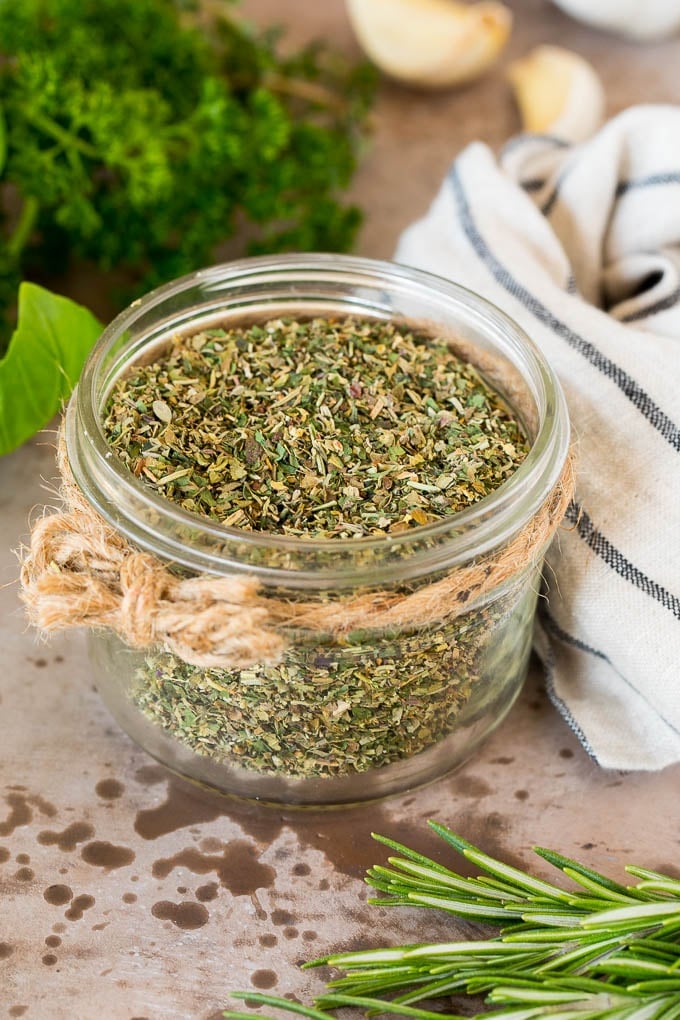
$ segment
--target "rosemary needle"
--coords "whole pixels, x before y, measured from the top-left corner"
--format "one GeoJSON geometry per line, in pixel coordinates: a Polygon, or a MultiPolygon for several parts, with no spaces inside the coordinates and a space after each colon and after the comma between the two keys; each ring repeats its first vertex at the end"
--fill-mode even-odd
{"type": "MultiPolygon", "coordinates": [[[[253,1005],[266,1005],[319,1020],[336,1020],[332,1010],[353,1005],[368,1015],[404,1016],[429,1020],[464,1020],[445,1010],[450,995],[486,996],[487,1010],[471,1020],[529,1020],[546,1016],[553,1020],[680,1020],[680,880],[633,865],[625,870],[640,881],[627,887],[555,851],[535,847],[535,852],[580,887],[571,889],[551,884],[489,856],[439,823],[429,822],[433,830],[454,849],[483,871],[477,878],[467,878],[384,836],[373,837],[396,853],[385,865],[370,868],[365,881],[384,895],[369,902],[385,905],[423,905],[494,925],[498,933],[484,940],[412,945],[328,955],[305,966],[330,965],[345,972],[330,983],[311,1008],[278,997],[249,992],[233,993],[253,1005]]],[[[234,1020],[244,1015],[225,1010],[223,1015],[234,1020]]]]}

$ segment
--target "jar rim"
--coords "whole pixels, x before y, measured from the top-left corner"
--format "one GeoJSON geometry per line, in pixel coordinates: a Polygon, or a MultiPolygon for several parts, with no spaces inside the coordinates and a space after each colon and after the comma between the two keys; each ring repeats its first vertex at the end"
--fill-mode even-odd
{"type": "MultiPolygon", "coordinates": [[[[185,275],[148,293],[128,306],[106,327],[90,353],[68,407],[65,430],[69,462],[76,481],[88,499],[108,522],[124,533],[132,543],[194,570],[221,575],[247,571],[269,583],[289,583],[301,587],[336,584],[340,580],[354,583],[362,568],[355,562],[372,552],[375,564],[386,553],[379,579],[414,577],[437,568],[449,568],[504,544],[540,507],[559,479],[569,448],[569,419],[560,382],[538,348],[518,324],[484,297],[445,278],[390,261],[322,253],[250,257],[217,265],[185,275]],[[521,360],[524,379],[530,381],[539,410],[538,429],[526,458],[503,484],[473,505],[436,521],[393,535],[319,539],[241,530],[188,510],[155,493],[117,458],[107,441],[97,409],[101,402],[102,371],[114,348],[139,319],[185,292],[197,288],[208,297],[227,282],[235,289],[291,279],[329,281],[385,289],[392,287],[464,308],[478,323],[506,343],[521,360]],[[307,579],[305,570],[236,561],[228,550],[236,543],[245,550],[269,550],[314,564],[307,579]],[[200,542],[188,547],[176,536],[181,533],[198,535],[211,549],[201,552],[200,542]],[[153,528],[144,519],[153,518],[153,528]]],[[[337,301],[348,305],[347,314],[357,314],[356,303],[337,301]]],[[[214,304],[216,311],[225,305],[224,293],[214,304]]]]}

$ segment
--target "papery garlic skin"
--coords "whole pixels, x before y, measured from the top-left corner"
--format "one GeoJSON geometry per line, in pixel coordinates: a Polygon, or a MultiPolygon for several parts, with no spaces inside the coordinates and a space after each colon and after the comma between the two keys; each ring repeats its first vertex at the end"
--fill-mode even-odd
{"type": "Polygon", "coordinates": [[[641,41],[654,39],[672,35],[680,29],[680,3],[676,0],[552,0],[558,7],[571,16],[599,28],[641,41]]]}
{"type": "Polygon", "coordinates": [[[451,0],[346,0],[349,17],[359,42],[369,58],[386,74],[405,83],[428,89],[447,88],[470,81],[484,73],[495,61],[508,40],[512,24],[512,14],[504,4],[491,0],[468,5],[451,0]]]}
{"type": "Polygon", "coordinates": [[[573,144],[587,140],[601,125],[605,116],[606,98],[601,81],[591,64],[578,54],[560,47],[544,45],[536,48],[523,58],[511,64],[508,73],[519,109],[524,131],[551,135],[573,144]]]}

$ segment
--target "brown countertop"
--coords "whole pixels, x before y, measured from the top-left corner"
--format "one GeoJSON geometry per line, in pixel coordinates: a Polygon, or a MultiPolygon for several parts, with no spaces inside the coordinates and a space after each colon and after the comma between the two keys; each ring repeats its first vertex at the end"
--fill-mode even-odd
{"type": "MultiPolygon", "coordinates": [[[[492,853],[527,865],[532,844],[550,845],[616,877],[631,860],[662,871],[676,867],[680,830],[677,811],[678,767],[653,775],[605,772],[594,765],[547,701],[536,670],[508,719],[466,767],[427,788],[366,807],[324,813],[258,807],[197,793],[153,763],[116,727],[96,694],[82,634],[39,645],[25,625],[13,585],[0,588],[3,651],[0,694],[0,1016],[48,1020],[211,1018],[225,1007],[230,989],[260,988],[308,999],[322,986],[323,973],[299,970],[298,963],[332,949],[456,937],[466,925],[432,912],[367,906],[363,870],[387,855],[369,836],[373,829],[445,859],[445,851],[426,830],[425,819],[436,817],[492,853]]],[[[384,83],[376,110],[374,139],[352,191],[368,214],[357,250],[366,255],[389,258],[400,230],[426,208],[456,150],[475,137],[497,146],[517,129],[516,115],[500,70],[460,93],[429,96],[384,83]]],[[[633,102],[680,100],[678,40],[642,47],[617,41],[568,20],[546,0],[514,0],[517,21],[510,57],[546,40],[574,47],[594,61],[606,81],[611,113],[633,102]]],[[[16,576],[14,549],[24,534],[30,509],[47,498],[41,482],[55,473],[49,435],[0,461],[0,501],[5,539],[0,584],[16,576]]],[[[242,5],[255,20],[284,20],[298,40],[321,32],[351,53],[355,48],[340,0],[250,0],[242,5]]]]}

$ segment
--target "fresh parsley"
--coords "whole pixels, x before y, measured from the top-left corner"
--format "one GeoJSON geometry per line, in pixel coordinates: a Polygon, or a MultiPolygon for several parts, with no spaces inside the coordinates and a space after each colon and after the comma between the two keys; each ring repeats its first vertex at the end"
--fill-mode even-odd
{"type": "MultiPolygon", "coordinates": [[[[34,342],[50,352],[51,378],[39,369],[22,322],[13,336],[21,280],[45,281],[83,262],[100,270],[104,286],[124,272],[131,296],[216,260],[220,245],[234,234],[250,237],[248,251],[345,250],[351,245],[361,215],[341,198],[356,165],[373,88],[373,74],[365,65],[351,66],[320,45],[284,55],[276,30],[259,32],[242,23],[230,6],[178,0],[23,0],[19,3],[0,3],[0,359],[0,451],[6,451],[50,418],[74,381],[84,348],[96,336],[92,318],[83,312],[69,334],[58,332],[65,306],[55,299],[47,333],[34,335],[34,342]],[[13,385],[22,385],[21,424],[8,419],[16,411],[13,385]]],[[[37,300],[43,309],[49,302],[44,292],[27,290],[19,310],[25,319],[37,300]]]]}

